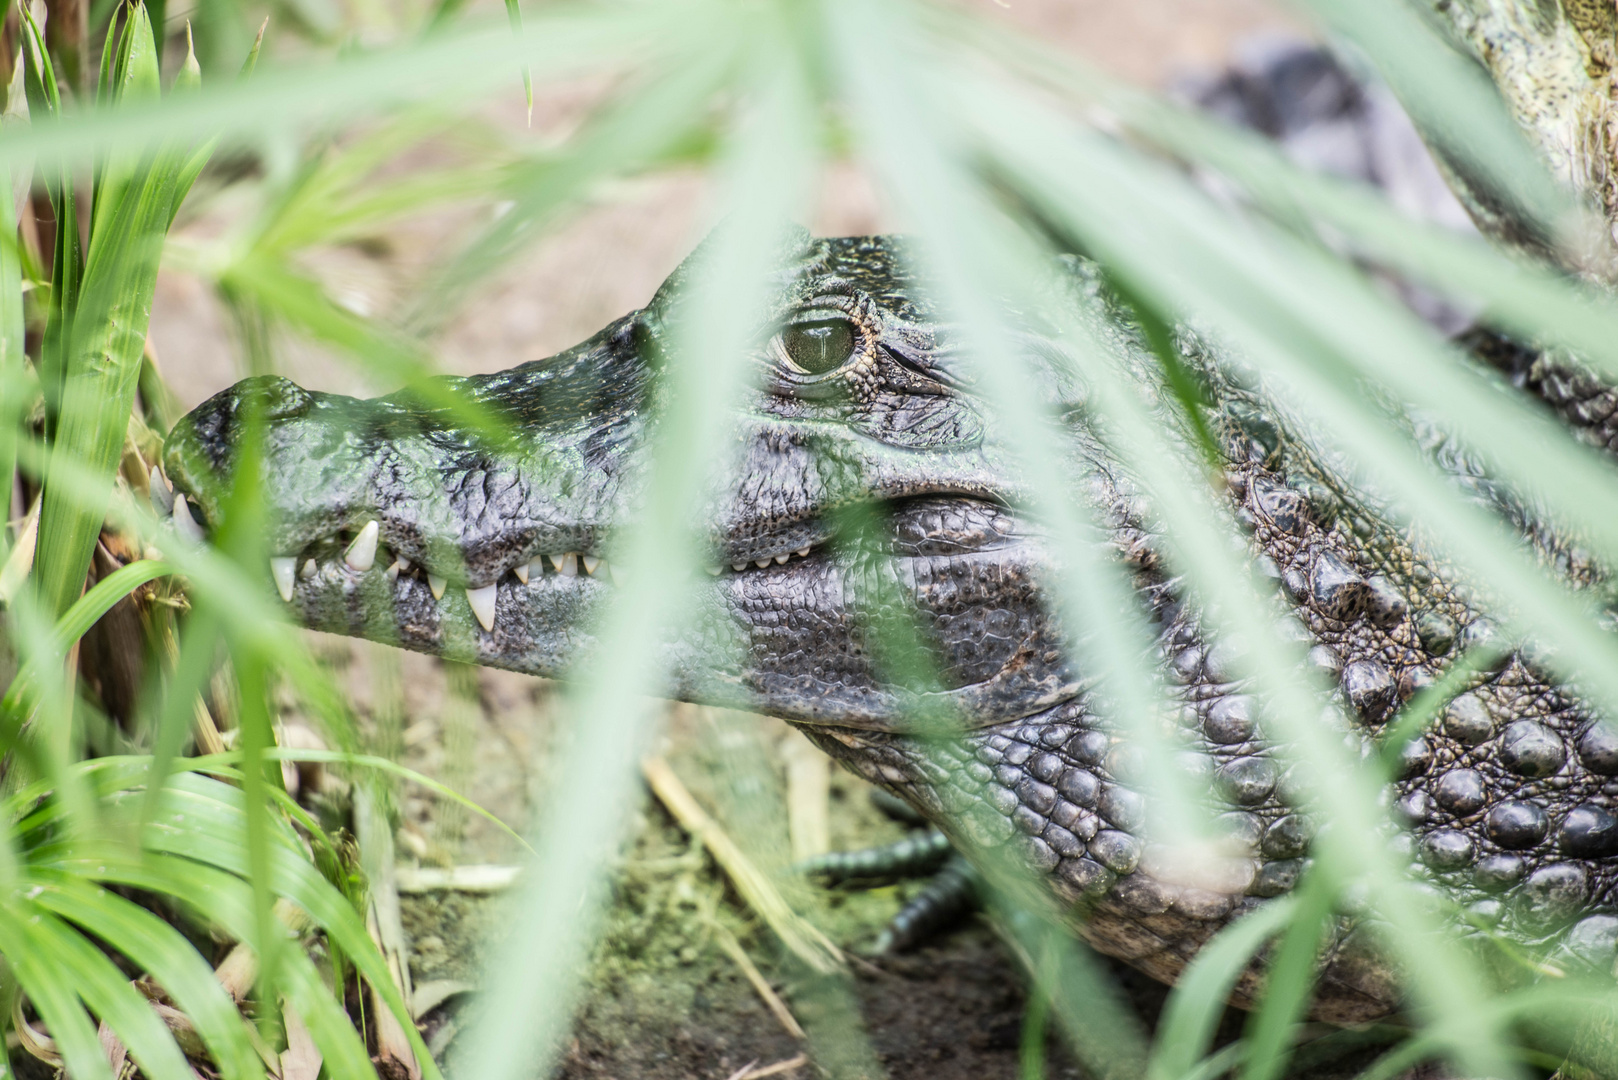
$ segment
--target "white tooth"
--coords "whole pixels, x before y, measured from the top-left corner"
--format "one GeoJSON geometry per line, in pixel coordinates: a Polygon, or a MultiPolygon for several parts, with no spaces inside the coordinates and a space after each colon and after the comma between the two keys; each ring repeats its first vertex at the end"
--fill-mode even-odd
{"type": "Polygon", "coordinates": [[[764,559],[760,559],[754,560],[754,565],[759,568],[767,568],[771,563],[771,559],[766,558],[764,559]]]}
{"type": "Polygon", "coordinates": [[[149,482],[149,489],[152,505],[160,517],[167,516],[172,513],[174,498],[159,468],[153,466],[150,471],[149,482]]]}
{"type": "Polygon", "coordinates": [[[525,585],[529,582],[530,573],[529,564],[523,563],[513,567],[513,572],[520,582],[525,585]]]}
{"type": "Polygon", "coordinates": [[[487,630],[492,631],[495,617],[498,585],[492,584],[478,589],[467,589],[466,594],[471,607],[480,624],[487,630]]]}
{"type": "Polygon", "coordinates": [[[272,557],[269,561],[271,572],[278,591],[282,599],[287,602],[291,602],[296,570],[296,557],[272,557]]]}
{"type": "Polygon", "coordinates": [[[371,569],[375,562],[378,547],[379,525],[377,521],[373,520],[367,523],[349,546],[344,557],[346,563],[356,571],[366,571],[371,569]]]}
{"type": "Polygon", "coordinates": [[[553,559],[556,563],[558,572],[563,576],[573,577],[578,575],[578,554],[573,552],[563,553],[558,562],[553,555],[553,559]]]}
{"type": "Polygon", "coordinates": [[[184,538],[194,543],[201,543],[204,538],[202,529],[190,514],[184,494],[177,494],[175,497],[173,518],[176,530],[184,538]]]}
{"type": "Polygon", "coordinates": [[[445,578],[429,573],[428,578],[429,587],[435,600],[441,599],[444,593],[447,582],[445,578]]]}
{"type": "Polygon", "coordinates": [[[387,579],[391,582],[396,582],[399,575],[407,566],[404,559],[400,558],[395,560],[384,572],[387,579]]]}
{"type": "Polygon", "coordinates": [[[601,561],[599,557],[588,555],[581,555],[580,557],[585,573],[594,576],[601,561]]]}
{"type": "Polygon", "coordinates": [[[527,566],[527,570],[530,577],[542,577],[545,572],[545,564],[543,556],[536,556],[527,566]]]}
{"type": "Polygon", "coordinates": [[[736,563],[732,563],[731,566],[734,571],[739,573],[745,569],[747,565],[745,562],[740,562],[736,563]]]}
{"type": "Polygon", "coordinates": [[[790,554],[782,554],[775,557],[775,562],[778,564],[784,564],[791,558],[790,554]]]}
{"type": "Polygon", "coordinates": [[[407,558],[400,556],[395,560],[400,572],[408,572],[411,568],[412,564],[407,558]]]}
{"type": "Polygon", "coordinates": [[[807,557],[811,550],[811,546],[805,546],[794,553],[801,557],[807,557]]]}
{"type": "Polygon", "coordinates": [[[300,575],[304,580],[312,579],[317,573],[318,567],[313,559],[307,559],[301,568],[300,575]]]}
{"type": "Polygon", "coordinates": [[[705,566],[704,568],[709,575],[718,577],[722,572],[722,567],[705,566]]]}

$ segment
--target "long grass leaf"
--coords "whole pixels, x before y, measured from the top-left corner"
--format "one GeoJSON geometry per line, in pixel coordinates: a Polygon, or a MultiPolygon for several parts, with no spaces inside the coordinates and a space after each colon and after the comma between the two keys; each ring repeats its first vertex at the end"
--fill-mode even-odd
{"type": "Polygon", "coordinates": [[[39,904],[29,918],[28,934],[57,970],[96,1015],[125,1043],[134,1059],[149,1075],[182,1077],[189,1068],[170,1031],[126,977],[100,950],[49,911],[47,905],[39,904]]]}
{"type": "Polygon", "coordinates": [[[441,102],[448,91],[461,101],[496,90],[511,69],[526,62],[555,80],[607,66],[629,66],[689,40],[694,31],[685,4],[660,15],[655,9],[623,10],[568,5],[532,15],[521,43],[515,42],[505,28],[485,28],[424,38],[396,48],[349,54],[335,63],[295,65],[258,71],[250,81],[213,86],[207,93],[114,112],[100,106],[55,123],[34,122],[27,130],[0,136],[0,159],[29,154],[43,166],[86,160],[91,154],[138,150],[170,138],[187,143],[220,135],[222,145],[235,147],[297,132],[327,119],[348,120],[405,102],[441,102]]]}
{"type": "Polygon", "coordinates": [[[1243,971],[1266,942],[1286,928],[1297,907],[1295,899],[1283,896],[1226,928],[1205,945],[1178,979],[1167,1000],[1158,1026],[1147,1074],[1150,1080],[1185,1080],[1199,1061],[1207,1054],[1228,999],[1243,971]]]}
{"type": "Polygon", "coordinates": [[[807,127],[800,72],[778,38],[761,39],[746,88],[754,91],[753,112],[725,161],[732,216],[710,244],[708,268],[681,318],[687,327],[665,372],[670,403],[651,451],[646,504],[634,531],[615,545],[611,557],[646,585],[618,595],[607,612],[566,713],[577,732],[540,819],[536,859],[520,906],[525,914],[492,975],[483,1007],[457,1071],[493,1080],[549,1069],[557,1054],[600,912],[602,864],[620,837],[650,714],[640,695],[661,689],[652,656],[685,607],[699,555],[690,509],[697,501],[703,472],[695,465],[720,453],[730,437],[723,419],[743,380],[747,321],[735,312],[757,310],[777,224],[797,209],[813,162],[800,137],[807,127]]]}
{"type": "MultiPolygon", "coordinates": [[[[363,922],[346,899],[331,886],[308,861],[296,839],[284,827],[270,830],[267,858],[267,888],[303,907],[376,989],[381,999],[401,1022],[425,1071],[431,1057],[410,1019],[408,1008],[393,982],[385,961],[370,940],[363,922]]],[[[182,773],[171,778],[162,807],[143,839],[149,850],[192,858],[245,878],[253,864],[241,842],[248,814],[243,794],[232,787],[182,773]]],[[[296,950],[288,950],[280,961],[290,963],[296,950]]]]}
{"type": "MultiPolygon", "coordinates": [[[[173,573],[173,568],[159,561],[138,560],[105,577],[82,596],[58,621],[50,636],[51,645],[42,655],[50,657],[59,656],[117,603],[142,585],[173,573]]],[[[39,680],[49,674],[37,663],[29,662],[17,673],[0,704],[0,714],[19,721],[32,711],[33,694],[37,691],[39,680]]]]}
{"type": "Polygon", "coordinates": [[[86,1080],[115,1080],[95,1029],[51,954],[49,941],[42,941],[28,921],[42,913],[30,904],[11,899],[0,908],[0,956],[4,957],[17,981],[49,1028],[65,1064],[75,1078],[86,1080]]]}
{"type": "Polygon", "coordinates": [[[675,55],[667,60],[668,67],[634,91],[608,103],[562,153],[515,169],[505,189],[513,205],[473,240],[423,293],[430,301],[411,316],[410,325],[426,331],[437,327],[455,311],[456,301],[478,280],[495,271],[540,234],[542,226],[604,179],[645,167],[687,141],[695,130],[709,122],[709,111],[719,91],[733,80],[746,40],[733,25],[722,21],[700,42],[701,56],[675,55]]]}
{"type": "Polygon", "coordinates": [[[262,1077],[264,1073],[236,1007],[221,986],[212,969],[178,931],[139,905],[64,872],[37,870],[30,873],[30,881],[39,888],[34,902],[100,938],[151,974],[195,1026],[221,1072],[228,1078],[262,1077]]]}
{"type": "MultiPolygon", "coordinates": [[[[147,890],[173,898],[206,922],[223,927],[234,939],[249,940],[254,930],[252,892],[248,884],[232,874],[181,856],[157,855],[139,859],[116,851],[85,858],[64,850],[43,852],[43,863],[69,875],[147,890]]],[[[321,981],[311,961],[298,949],[287,949],[283,965],[282,990],[309,1027],[333,1075],[348,1077],[375,1077],[374,1068],[350,1020],[321,981]]],[[[430,1057],[419,1057],[427,1080],[440,1080],[430,1057]]]]}

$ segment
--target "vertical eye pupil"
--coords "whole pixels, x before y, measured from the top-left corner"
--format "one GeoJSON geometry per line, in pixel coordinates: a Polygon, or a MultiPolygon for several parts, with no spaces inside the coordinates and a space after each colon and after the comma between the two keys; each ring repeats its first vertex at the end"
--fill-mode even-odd
{"type": "Polygon", "coordinates": [[[854,351],[854,332],[848,322],[839,318],[790,325],[783,332],[783,343],[790,360],[805,372],[818,375],[834,370],[847,362],[854,351]]]}

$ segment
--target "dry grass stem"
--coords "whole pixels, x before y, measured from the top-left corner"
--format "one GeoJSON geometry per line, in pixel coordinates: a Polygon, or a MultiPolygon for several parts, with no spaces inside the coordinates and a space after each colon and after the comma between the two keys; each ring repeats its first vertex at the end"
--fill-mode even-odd
{"type": "Polygon", "coordinates": [[[470,864],[445,868],[397,866],[395,870],[395,888],[400,893],[422,893],[436,891],[457,891],[475,893],[489,893],[501,891],[513,885],[520,874],[520,867],[494,864],[470,864]]]}
{"type": "Polygon", "coordinates": [[[654,794],[681,826],[702,843],[730,879],[744,901],[769,925],[785,947],[815,971],[826,975],[846,970],[843,952],[818,929],[790,907],[772,881],[740,849],[727,833],[698,803],[664,758],[655,756],[642,760],[642,772],[654,794]]]}
{"type": "Polygon", "coordinates": [[[806,1034],[784,1001],[770,985],[734,936],[724,927],[716,923],[712,927],[715,939],[721,948],[736,964],[772,1013],[791,1036],[800,1040],[806,1038],[806,1034]]]}
{"type": "MultiPolygon", "coordinates": [[[[370,790],[361,784],[354,789],[354,819],[362,864],[368,879],[367,930],[387,961],[390,974],[404,1001],[412,998],[407,949],[395,879],[395,856],[390,823],[370,790]]],[[[405,1080],[420,1080],[422,1072],[403,1027],[373,984],[369,989],[376,1031],[377,1062],[383,1074],[405,1080]]]]}
{"type": "Polygon", "coordinates": [[[780,750],[786,766],[786,787],[789,830],[793,861],[798,862],[830,851],[830,760],[799,731],[792,730],[781,741],[780,750]]]}
{"type": "Polygon", "coordinates": [[[727,1078],[727,1080],[762,1080],[766,1077],[781,1075],[800,1069],[809,1063],[808,1055],[801,1053],[792,1058],[783,1060],[766,1066],[755,1068],[750,1064],[727,1078]]]}
{"type": "Polygon", "coordinates": [[[299,1014],[289,1006],[281,1011],[288,1045],[279,1058],[280,1080],[317,1080],[324,1058],[299,1014]]]}

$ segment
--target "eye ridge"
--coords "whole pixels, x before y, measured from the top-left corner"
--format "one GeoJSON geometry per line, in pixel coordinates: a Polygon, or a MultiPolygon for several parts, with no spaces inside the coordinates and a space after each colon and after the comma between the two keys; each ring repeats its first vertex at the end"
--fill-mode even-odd
{"type": "Polygon", "coordinates": [[[834,317],[801,321],[790,324],[781,330],[781,343],[788,360],[803,373],[811,375],[823,375],[843,367],[854,357],[857,346],[857,336],[853,324],[847,318],[834,317]]]}

